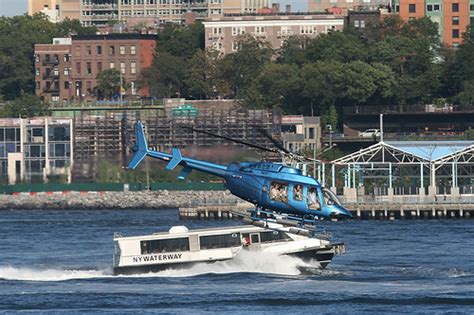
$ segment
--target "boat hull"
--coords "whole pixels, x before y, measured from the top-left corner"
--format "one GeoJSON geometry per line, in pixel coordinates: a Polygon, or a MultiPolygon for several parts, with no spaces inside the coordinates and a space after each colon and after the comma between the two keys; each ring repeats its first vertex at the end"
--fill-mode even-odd
{"type": "MultiPolygon", "coordinates": [[[[200,263],[214,263],[220,261],[231,260],[232,258],[226,259],[207,261],[198,261],[177,263],[155,264],[136,266],[120,266],[114,267],[113,271],[114,275],[127,275],[140,274],[153,273],[169,269],[186,269],[200,263]]],[[[312,262],[316,261],[320,266],[321,268],[325,268],[332,260],[343,244],[336,244],[325,248],[310,249],[289,253],[281,254],[300,258],[306,262],[312,262]]]]}

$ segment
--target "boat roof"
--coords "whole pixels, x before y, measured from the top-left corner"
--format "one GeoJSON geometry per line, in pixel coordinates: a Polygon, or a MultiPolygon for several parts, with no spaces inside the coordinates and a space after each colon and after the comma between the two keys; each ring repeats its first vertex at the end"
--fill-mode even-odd
{"type": "Polygon", "coordinates": [[[169,236],[174,237],[185,236],[193,234],[201,234],[206,235],[210,234],[212,235],[219,234],[223,234],[231,232],[243,232],[247,231],[251,232],[264,231],[272,231],[270,230],[252,225],[241,225],[239,226],[220,227],[208,228],[196,229],[180,232],[169,233],[171,231],[159,232],[155,233],[146,235],[135,236],[119,237],[114,237],[114,239],[132,239],[153,238],[157,237],[158,238],[164,236],[169,236]]]}

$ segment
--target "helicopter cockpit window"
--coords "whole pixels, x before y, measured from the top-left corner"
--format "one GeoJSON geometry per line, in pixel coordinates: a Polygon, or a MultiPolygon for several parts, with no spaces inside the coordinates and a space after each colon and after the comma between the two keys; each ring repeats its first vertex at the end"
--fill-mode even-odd
{"type": "Polygon", "coordinates": [[[271,200],[283,202],[287,203],[288,201],[288,186],[289,185],[276,182],[272,182],[270,185],[270,189],[269,194],[271,200]]]}
{"type": "Polygon", "coordinates": [[[303,186],[299,184],[295,184],[293,190],[293,199],[297,201],[302,201],[303,199],[303,186]]]}
{"type": "Polygon", "coordinates": [[[336,195],[330,190],[326,188],[324,188],[323,191],[324,202],[328,205],[341,205],[341,204],[336,195]]]}
{"type": "Polygon", "coordinates": [[[308,191],[307,200],[308,207],[309,209],[318,210],[321,208],[318,196],[316,187],[309,187],[308,191]]]}

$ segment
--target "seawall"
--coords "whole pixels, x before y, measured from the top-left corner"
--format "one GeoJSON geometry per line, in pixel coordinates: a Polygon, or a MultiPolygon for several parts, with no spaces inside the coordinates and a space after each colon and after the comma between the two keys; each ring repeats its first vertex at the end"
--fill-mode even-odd
{"type": "Polygon", "coordinates": [[[61,209],[65,210],[82,209],[157,209],[172,208],[193,207],[205,204],[236,204],[240,199],[225,191],[175,191],[162,190],[158,191],[122,192],[77,192],[31,193],[22,193],[14,195],[0,195],[0,210],[17,209],[61,209]]]}

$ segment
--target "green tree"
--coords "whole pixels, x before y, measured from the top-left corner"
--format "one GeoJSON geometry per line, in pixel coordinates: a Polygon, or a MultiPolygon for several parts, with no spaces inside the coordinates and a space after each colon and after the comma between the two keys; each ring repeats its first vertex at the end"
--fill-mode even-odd
{"type": "Polygon", "coordinates": [[[279,64],[267,63],[264,67],[259,75],[255,79],[244,95],[244,103],[247,107],[256,108],[268,108],[279,107],[284,109],[288,113],[298,113],[301,109],[301,83],[299,69],[296,65],[290,64],[279,64]]]}
{"type": "Polygon", "coordinates": [[[202,23],[198,22],[187,26],[183,26],[170,23],[166,24],[162,30],[158,34],[158,40],[157,51],[160,53],[167,53],[173,56],[182,58],[186,60],[192,58],[198,49],[204,49],[204,27],[202,23]]]}
{"type": "Polygon", "coordinates": [[[267,42],[256,39],[249,35],[245,35],[238,40],[239,50],[235,53],[226,55],[220,62],[219,65],[220,73],[225,80],[232,91],[235,97],[245,94],[246,90],[251,87],[254,78],[258,76],[265,65],[270,62],[273,52],[271,45],[267,42]]]}
{"type": "Polygon", "coordinates": [[[306,49],[310,40],[305,36],[291,36],[283,43],[282,47],[278,53],[278,62],[288,64],[294,64],[300,66],[308,62],[307,49],[306,49]]]}
{"type": "Polygon", "coordinates": [[[328,61],[348,62],[357,60],[362,61],[367,60],[368,52],[366,47],[357,34],[348,29],[343,32],[337,31],[333,31],[326,34],[322,34],[310,40],[307,46],[307,59],[313,62],[321,60],[328,61]]]}
{"type": "Polygon", "coordinates": [[[62,21],[56,24],[57,28],[58,28],[58,32],[56,36],[61,37],[66,37],[72,35],[95,35],[98,31],[96,27],[94,26],[83,26],[79,20],[77,19],[71,19],[67,18],[62,21]]]}
{"type": "Polygon", "coordinates": [[[2,117],[12,117],[14,118],[21,117],[25,118],[29,117],[42,116],[49,115],[48,105],[40,100],[40,98],[35,95],[29,94],[25,94],[12,101],[7,102],[2,113],[2,117]]]}
{"type": "Polygon", "coordinates": [[[121,87],[126,90],[128,86],[126,82],[121,77],[120,71],[115,69],[108,69],[99,73],[97,76],[98,83],[97,88],[97,92],[98,98],[106,99],[110,99],[114,97],[114,95],[121,93],[121,87]]]}
{"type": "Polygon", "coordinates": [[[140,86],[146,86],[150,89],[150,94],[156,97],[163,98],[167,98],[185,96],[183,92],[182,94],[184,83],[183,83],[186,66],[186,62],[182,58],[174,56],[168,53],[165,52],[161,53],[156,53],[152,66],[142,70],[140,82],[140,86]]]}
{"type": "Polygon", "coordinates": [[[215,97],[223,92],[221,89],[222,83],[219,79],[217,66],[218,60],[218,53],[215,51],[208,51],[198,50],[192,58],[187,63],[185,75],[183,82],[186,88],[187,93],[185,94],[197,99],[206,99],[215,97]]]}

